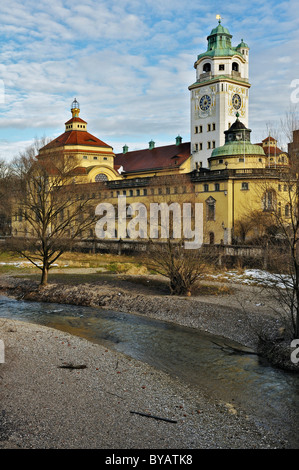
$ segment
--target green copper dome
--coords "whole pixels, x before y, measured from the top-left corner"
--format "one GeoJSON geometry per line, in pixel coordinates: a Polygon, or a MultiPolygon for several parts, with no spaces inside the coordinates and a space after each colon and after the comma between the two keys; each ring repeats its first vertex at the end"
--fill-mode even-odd
{"type": "Polygon", "coordinates": [[[223,27],[219,21],[218,26],[212,30],[210,34],[207,38],[208,42],[208,46],[207,51],[197,56],[198,60],[205,56],[212,57],[232,56],[237,55],[244,57],[240,52],[237,47],[232,47],[231,40],[232,36],[229,32],[227,28],[223,27]]]}
{"type": "Polygon", "coordinates": [[[233,142],[229,142],[221,146],[214,149],[211,155],[211,158],[216,157],[240,156],[244,155],[265,156],[264,149],[260,146],[252,144],[246,141],[240,142],[235,141],[233,142]]]}
{"type": "Polygon", "coordinates": [[[228,29],[222,26],[220,22],[217,27],[213,29],[212,30],[210,34],[210,36],[217,34],[226,34],[230,36],[231,37],[232,37],[229,32],[228,29]]]}
{"type": "Polygon", "coordinates": [[[249,46],[242,40],[244,39],[241,39],[241,43],[238,45],[236,49],[247,48],[249,49],[249,46]]]}
{"type": "Polygon", "coordinates": [[[213,150],[210,158],[217,157],[224,157],[240,155],[245,155],[265,156],[264,150],[261,146],[257,145],[251,144],[250,140],[250,136],[251,130],[247,128],[239,119],[239,115],[237,112],[237,118],[235,122],[231,125],[229,129],[224,132],[225,136],[225,143],[224,145],[213,150]]]}

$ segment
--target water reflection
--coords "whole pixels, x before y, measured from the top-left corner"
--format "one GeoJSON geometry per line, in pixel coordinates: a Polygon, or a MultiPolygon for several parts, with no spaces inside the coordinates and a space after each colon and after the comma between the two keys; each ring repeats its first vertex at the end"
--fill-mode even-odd
{"type": "Polygon", "coordinates": [[[298,393],[299,376],[270,367],[266,361],[261,361],[257,356],[232,353],[225,345],[230,344],[236,347],[236,343],[190,328],[186,328],[138,316],[86,307],[17,301],[0,296],[0,317],[4,317],[25,320],[53,327],[104,345],[149,364],[179,378],[183,381],[223,400],[240,406],[251,415],[256,416],[261,423],[265,420],[276,426],[278,431],[289,434],[289,438],[297,445],[296,428],[298,421],[299,398],[298,393]]]}

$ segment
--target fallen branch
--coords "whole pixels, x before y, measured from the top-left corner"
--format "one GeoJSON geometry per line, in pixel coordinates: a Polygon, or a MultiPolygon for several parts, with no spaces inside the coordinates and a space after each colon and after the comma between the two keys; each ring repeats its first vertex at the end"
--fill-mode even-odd
{"type": "Polygon", "coordinates": [[[135,414],[136,414],[147,417],[152,418],[158,420],[160,420],[172,423],[177,423],[177,421],[166,418],[156,416],[149,414],[144,413],[135,411],[130,411],[130,413],[135,414]]]}
{"type": "Polygon", "coordinates": [[[84,364],[80,365],[66,364],[67,365],[58,366],[58,368],[77,369],[85,369],[87,366],[84,364]]]}
{"type": "Polygon", "coordinates": [[[254,355],[258,355],[258,353],[253,350],[249,348],[239,348],[231,346],[226,344],[222,345],[213,341],[211,342],[220,348],[220,349],[224,351],[228,349],[229,350],[235,353],[244,354],[254,355]]]}

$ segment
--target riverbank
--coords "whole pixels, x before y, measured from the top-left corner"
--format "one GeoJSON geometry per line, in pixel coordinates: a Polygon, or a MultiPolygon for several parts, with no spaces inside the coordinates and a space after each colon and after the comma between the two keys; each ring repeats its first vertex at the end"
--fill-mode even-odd
{"type": "Polygon", "coordinates": [[[231,283],[225,283],[209,282],[213,286],[221,286],[217,295],[204,295],[188,297],[179,297],[168,295],[168,290],[158,289],[159,276],[145,276],[140,283],[140,275],[137,282],[135,276],[110,276],[109,279],[98,276],[99,281],[86,280],[85,276],[86,270],[75,270],[78,277],[69,281],[65,273],[61,278],[53,276],[53,280],[46,287],[40,288],[39,282],[31,277],[15,277],[7,275],[0,278],[0,294],[13,296],[20,299],[56,303],[97,307],[141,315],[198,329],[233,340],[257,352],[261,335],[271,337],[278,337],[284,325],[282,316],[277,313],[278,308],[269,292],[258,287],[231,283]]]}

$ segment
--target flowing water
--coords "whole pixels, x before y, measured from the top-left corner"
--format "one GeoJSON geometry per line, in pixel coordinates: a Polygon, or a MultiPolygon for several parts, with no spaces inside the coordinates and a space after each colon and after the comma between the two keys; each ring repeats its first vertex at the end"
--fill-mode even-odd
{"type": "Polygon", "coordinates": [[[233,352],[228,346],[241,346],[234,342],[190,328],[178,326],[138,315],[102,310],[97,308],[45,303],[18,301],[0,296],[0,317],[26,321],[59,329],[103,345],[151,365],[170,374],[216,398],[240,408],[253,417],[260,426],[273,429],[283,438],[287,438],[293,447],[299,447],[299,441],[297,436],[299,412],[299,375],[274,368],[254,355],[233,352]]]}

